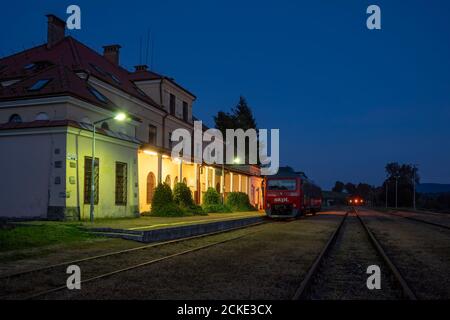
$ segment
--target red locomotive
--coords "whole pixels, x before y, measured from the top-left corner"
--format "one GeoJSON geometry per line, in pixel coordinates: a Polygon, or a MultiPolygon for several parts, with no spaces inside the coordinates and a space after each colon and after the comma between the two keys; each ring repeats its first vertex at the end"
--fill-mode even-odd
{"type": "Polygon", "coordinates": [[[320,188],[307,178],[305,174],[301,172],[295,172],[291,167],[281,167],[277,175],[265,177],[265,187],[264,198],[266,214],[270,217],[277,218],[294,218],[309,213],[315,214],[321,210],[322,204],[322,192],[320,188]]]}

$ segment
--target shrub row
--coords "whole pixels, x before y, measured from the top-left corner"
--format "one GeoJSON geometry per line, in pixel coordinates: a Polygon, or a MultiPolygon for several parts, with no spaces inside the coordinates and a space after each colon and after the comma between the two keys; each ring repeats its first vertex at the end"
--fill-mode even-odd
{"type": "Polygon", "coordinates": [[[184,183],[179,183],[175,185],[173,192],[168,184],[160,184],[156,187],[152,201],[152,209],[150,215],[154,216],[171,217],[176,217],[198,215],[205,215],[209,213],[229,213],[235,211],[252,211],[256,209],[251,205],[247,194],[240,192],[232,192],[228,194],[226,203],[222,204],[222,199],[219,193],[214,188],[210,188],[205,192],[202,206],[196,205],[192,197],[191,189],[184,183]]]}

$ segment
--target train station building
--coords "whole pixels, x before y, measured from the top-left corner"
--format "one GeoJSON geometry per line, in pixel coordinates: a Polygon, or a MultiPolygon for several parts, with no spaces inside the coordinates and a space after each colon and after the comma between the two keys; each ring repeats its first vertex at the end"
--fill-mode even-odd
{"type": "Polygon", "coordinates": [[[185,182],[191,190],[197,203],[201,203],[203,194],[211,186],[226,196],[229,191],[240,191],[247,193],[252,204],[258,207],[262,205],[261,177],[258,166],[211,166],[171,158],[171,136],[173,131],[181,127],[193,133],[193,108],[196,96],[169,77],[156,73],[144,65],[138,65],[133,72],[120,67],[120,45],[106,45],[102,55],[72,37],[65,35],[65,22],[53,15],[48,15],[47,43],[0,59],[0,172],[1,176],[0,195],[0,217],[19,218],[88,219],[92,176],[95,182],[94,198],[96,217],[133,217],[150,210],[154,187],[163,181],[172,187],[179,182],[185,182]],[[92,171],[93,138],[95,130],[94,175],[92,171]],[[120,121],[117,114],[127,114],[127,121],[120,121]]]}

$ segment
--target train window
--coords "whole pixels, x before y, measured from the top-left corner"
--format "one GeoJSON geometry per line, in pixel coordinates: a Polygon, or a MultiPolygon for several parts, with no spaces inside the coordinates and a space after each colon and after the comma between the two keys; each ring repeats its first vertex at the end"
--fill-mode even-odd
{"type": "Polygon", "coordinates": [[[292,191],[296,190],[297,186],[297,183],[295,179],[269,179],[267,183],[267,186],[268,190],[288,190],[292,191]]]}

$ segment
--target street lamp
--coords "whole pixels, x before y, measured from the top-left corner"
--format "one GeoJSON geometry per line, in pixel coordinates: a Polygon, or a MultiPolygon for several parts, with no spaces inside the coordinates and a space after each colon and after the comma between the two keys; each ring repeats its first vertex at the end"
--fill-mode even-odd
{"type": "Polygon", "coordinates": [[[90,221],[93,222],[94,220],[94,205],[95,183],[95,148],[96,128],[96,124],[104,122],[113,119],[120,122],[124,121],[127,119],[127,115],[125,113],[121,112],[122,113],[119,113],[114,116],[110,117],[97,121],[93,122],[92,127],[93,127],[92,146],[92,151],[91,174],[91,182],[90,205],[90,221]]]}

